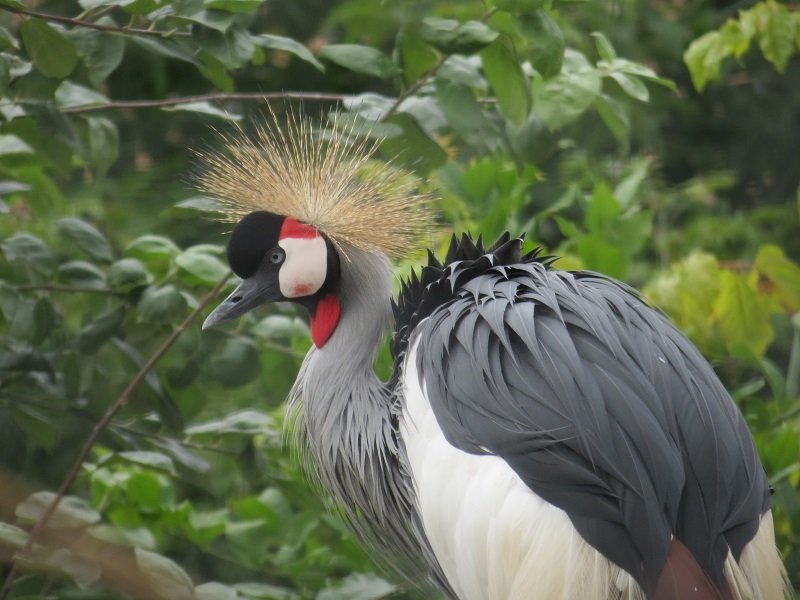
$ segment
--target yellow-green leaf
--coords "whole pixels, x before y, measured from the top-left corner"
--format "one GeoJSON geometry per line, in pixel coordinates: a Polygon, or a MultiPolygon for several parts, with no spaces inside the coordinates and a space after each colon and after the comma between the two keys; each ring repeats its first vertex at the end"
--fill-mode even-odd
{"type": "Polygon", "coordinates": [[[770,321],[772,302],[771,297],[759,293],[752,280],[745,274],[723,270],[720,274],[720,293],[714,304],[714,312],[718,320],[719,329],[730,352],[739,355],[742,348],[759,357],[763,355],[775,335],[770,321]]]}

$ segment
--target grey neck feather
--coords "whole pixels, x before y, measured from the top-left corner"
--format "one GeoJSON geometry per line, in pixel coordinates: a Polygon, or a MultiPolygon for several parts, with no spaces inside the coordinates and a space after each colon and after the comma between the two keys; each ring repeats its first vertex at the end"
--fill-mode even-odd
{"type": "Polygon", "coordinates": [[[342,260],[339,293],[341,313],[337,328],[322,349],[312,348],[304,362],[290,397],[298,418],[295,428],[301,450],[308,452],[316,466],[315,476],[330,493],[341,510],[354,513],[367,510],[382,516],[388,509],[385,504],[399,493],[405,495],[407,491],[385,490],[386,479],[396,477],[396,438],[392,421],[392,393],[373,373],[373,361],[391,322],[391,268],[385,256],[347,248],[347,258],[342,260]]]}
{"type": "Polygon", "coordinates": [[[377,550],[377,557],[384,559],[384,565],[404,575],[417,586],[421,583],[420,575],[437,583],[440,589],[447,589],[447,583],[425,536],[418,513],[404,446],[398,438],[395,421],[401,411],[402,395],[396,394],[374,374],[373,365],[378,349],[391,324],[392,269],[386,256],[346,248],[347,259],[342,259],[339,292],[341,314],[337,328],[323,348],[309,350],[290,395],[290,409],[295,417],[294,430],[297,445],[308,467],[310,457],[315,466],[310,473],[332,497],[333,505],[363,542],[377,550]]]}

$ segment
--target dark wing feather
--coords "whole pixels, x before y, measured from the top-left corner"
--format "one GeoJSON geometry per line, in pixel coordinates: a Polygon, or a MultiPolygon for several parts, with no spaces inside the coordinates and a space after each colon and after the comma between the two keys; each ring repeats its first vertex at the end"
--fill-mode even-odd
{"type": "Polygon", "coordinates": [[[652,591],[665,564],[674,534],[717,585],[723,586],[723,564],[729,548],[736,559],[757,530],[760,517],[770,504],[765,476],[743,418],[707,362],[680,332],[624,285],[596,274],[558,272],[529,256],[514,265],[490,256],[436,266],[439,277],[429,276],[417,306],[425,306],[426,292],[440,300],[437,308],[425,310],[424,321],[411,309],[407,324],[414,332],[395,346],[402,349],[418,340],[418,369],[438,421],[449,442],[464,451],[500,455],[534,492],[567,512],[580,534],[605,556],[631,573],[646,590],[652,591]]]}

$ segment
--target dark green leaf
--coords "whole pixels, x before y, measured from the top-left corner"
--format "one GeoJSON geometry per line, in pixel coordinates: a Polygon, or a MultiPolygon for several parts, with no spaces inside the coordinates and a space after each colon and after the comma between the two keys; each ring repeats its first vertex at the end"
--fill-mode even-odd
{"type": "Polygon", "coordinates": [[[188,275],[188,281],[195,284],[214,285],[229,272],[228,267],[217,257],[202,251],[196,248],[189,248],[175,258],[175,262],[182,272],[188,275]]]}
{"type": "Polygon", "coordinates": [[[526,120],[530,110],[530,96],[528,83],[523,73],[511,39],[506,35],[501,35],[481,52],[481,57],[484,70],[491,84],[498,101],[501,111],[512,121],[517,124],[521,124],[526,120]]]}
{"type": "Polygon", "coordinates": [[[384,79],[401,74],[400,70],[386,55],[376,48],[355,44],[331,44],[322,48],[318,54],[319,57],[352,71],[384,79]]]}
{"type": "Polygon", "coordinates": [[[493,0],[493,3],[498,9],[515,13],[522,13],[531,12],[545,8],[550,8],[553,0],[493,0]]]}
{"type": "Polygon", "coordinates": [[[124,258],[113,263],[109,269],[107,274],[108,284],[111,289],[123,292],[127,292],[138,287],[149,285],[153,281],[153,277],[142,263],[142,262],[134,258],[124,258]]]}
{"type": "Polygon", "coordinates": [[[628,112],[625,105],[609,96],[601,93],[596,97],[595,106],[599,114],[608,128],[620,142],[626,142],[630,127],[628,112]]]}
{"type": "Polygon", "coordinates": [[[183,295],[173,285],[166,285],[162,287],[150,287],[145,290],[137,307],[138,320],[142,322],[167,324],[176,322],[186,315],[188,305],[183,295]]]}
{"type": "Polygon", "coordinates": [[[389,123],[402,127],[403,135],[399,137],[385,139],[381,145],[382,152],[398,162],[421,172],[427,172],[444,164],[447,160],[447,155],[445,151],[410,115],[397,112],[388,119],[389,123]]]}
{"type": "MultiPolygon", "coordinates": [[[[78,55],[82,58],[90,83],[96,87],[100,86],[116,69],[120,64],[124,54],[125,44],[124,37],[86,28],[76,28],[69,33],[76,46],[78,55]]],[[[101,18],[96,22],[101,25],[112,25],[115,23],[109,18],[101,18]]]]}
{"type": "Polygon", "coordinates": [[[399,51],[400,61],[403,71],[404,82],[407,87],[412,85],[435,66],[439,59],[437,52],[428,44],[424,40],[417,30],[407,27],[401,32],[399,40],[399,51]]]}
{"type": "Polygon", "coordinates": [[[428,17],[423,20],[420,35],[425,41],[447,54],[469,54],[479,51],[497,38],[499,34],[480,21],[469,21],[462,23],[456,20],[436,17],[428,17]]]}
{"type": "Polygon", "coordinates": [[[235,86],[233,79],[228,71],[228,67],[211,52],[204,51],[199,55],[202,61],[197,67],[200,73],[214,85],[223,91],[228,92],[232,92],[235,86]]]}
{"type": "Polygon", "coordinates": [[[545,10],[538,10],[524,21],[530,39],[530,43],[533,53],[532,65],[545,80],[560,74],[565,56],[565,41],[560,28],[545,10]]]}
{"type": "Polygon", "coordinates": [[[73,70],[77,64],[78,60],[77,52],[74,44],[61,33],[41,19],[35,18],[25,18],[20,28],[24,45],[27,52],[36,68],[45,76],[59,79],[67,77],[73,70]]]}
{"type": "Polygon", "coordinates": [[[96,319],[92,321],[82,328],[79,333],[76,342],[76,346],[79,351],[84,354],[93,354],[110,338],[120,331],[124,319],[125,313],[124,308],[121,307],[102,314],[96,319]]]}
{"type": "Polygon", "coordinates": [[[232,28],[223,34],[212,30],[207,30],[203,36],[195,36],[201,48],[223,64],[227,69],[231,70],[240,68],[252,59],[256,47],[253,39],[247,31],[238,26],[232,28]]]}
{"type": "Polygon", "coordinates": [[[10,262],[22,262],[39,268],[48,267],[52,261],[52,253],[46,244],[39,238],[27,233],[17,233],[0,242],[0,246],[6,258],[10,262]]]}
{"type": "Polygon", "coordinates": [[[88,287],[98,289],[103,289],[106,285],[106,277],[105,273],[92,263],[85,261],[69,261],[58,266],[58,273],[61,278],[74,283],[80,287],[88,287]]]}
{"type": "Polygon", "coordinates": [[[229,339],[222,348],[222,352],[211,361],[211,375],[214,381],[218,382],[224,386],[233,388],[242,386],[259,376],[261,363],[257,349],[251,340],[241,337],[229,339]]]}
{"type": "Polygon", "coordinates": [[[115,123],[107,118],[95,117],[86,117],[88,128],[88,160],[98,178],[104,176],[117,160],[119,152],[119,134],[115,123]]]}
{"type": "Polygon", "coordinates": [[[72,241],[85,252],[95,259],[109,262],[113,260],[113,256],[110,245],[106,237],[93,225],[81,219],[70,217],[58,220],[58,228],[60,233],[72,241]]]}
{"type": "Polygon", "coordinates": [[[478,148],[486,148],[488,144],[496,143],[498,138],[496,130],[487,119],[480,105],[471,90],[465,86],[454,84],[447,80],[437,77],[436,82],[436,93],[441,107],[452,129],[467,143],[478,148]]]}

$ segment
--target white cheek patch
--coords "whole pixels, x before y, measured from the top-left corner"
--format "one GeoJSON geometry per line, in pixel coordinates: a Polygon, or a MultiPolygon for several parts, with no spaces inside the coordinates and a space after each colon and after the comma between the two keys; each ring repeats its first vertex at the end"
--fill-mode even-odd
{"type": "Polygon", "coordinates": [[[312,295],[318,291],[324,283],[327,273],[327,249],[325,241],[321,236],[311,238],[297,238],[289,237],[279,240],[278,245],[285,250],[286,258],[279,271],[279,282],[281,293],[287,298],[294,298],[312,295]]]}

